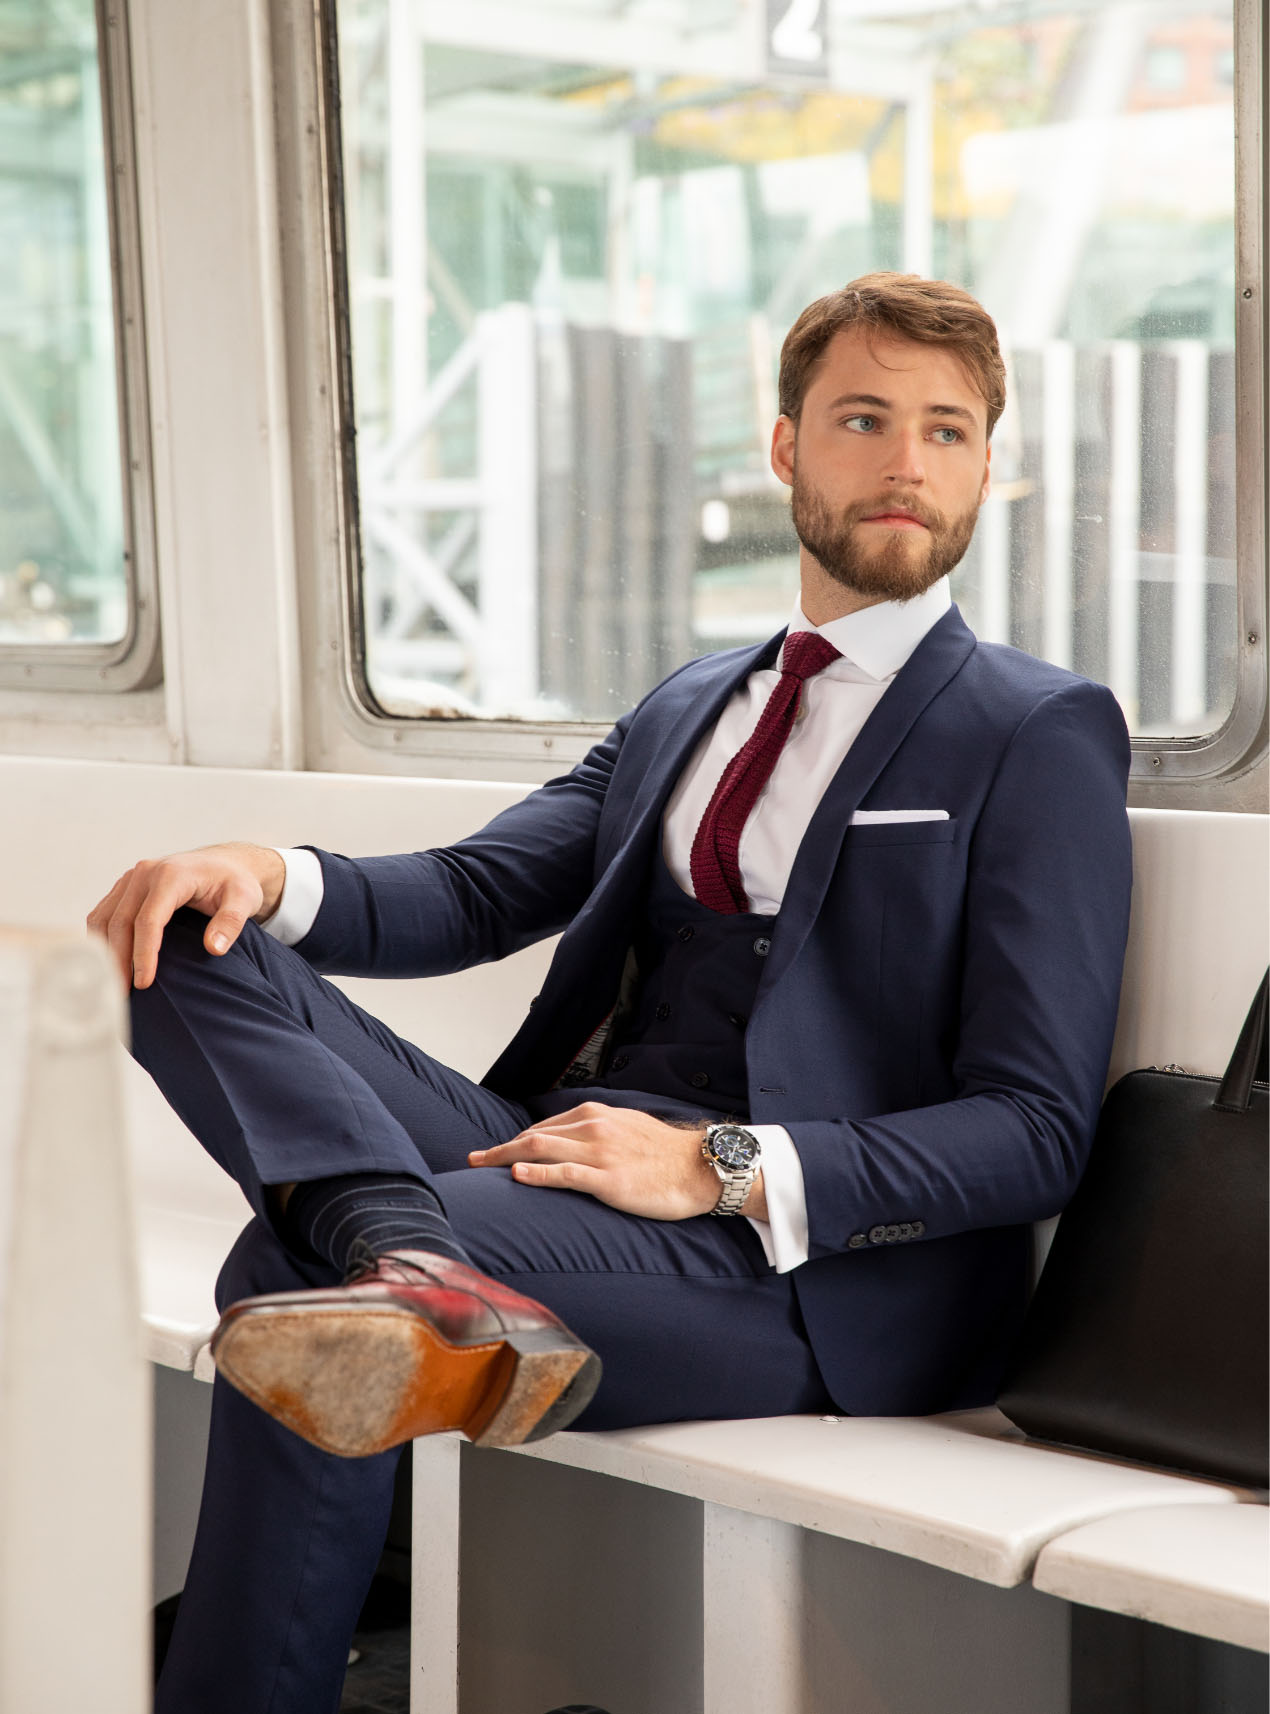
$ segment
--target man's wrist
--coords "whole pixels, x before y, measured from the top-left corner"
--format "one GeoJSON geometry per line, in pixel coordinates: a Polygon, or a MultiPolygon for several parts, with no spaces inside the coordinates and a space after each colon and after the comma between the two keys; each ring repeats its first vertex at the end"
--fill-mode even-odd
{"type": "Polygon", "coordinates": [[[253,864],[257,879],[262,891],[262,905],[252,920],[262,925],[270,920],[280,908],[286,885],[287,875],[286,861],[277,848],[252,846],[253,864]]]}

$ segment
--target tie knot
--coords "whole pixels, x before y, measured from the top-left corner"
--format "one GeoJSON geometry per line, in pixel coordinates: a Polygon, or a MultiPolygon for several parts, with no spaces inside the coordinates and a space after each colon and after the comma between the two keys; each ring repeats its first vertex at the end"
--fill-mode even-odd
{"type": "Polygon", "coordinates": [[[781,659],[781,670],[803,680],[818,673],[833,660],[840,658],[840,652],[818,632],[793,632],[785,641],[781,659]]]}

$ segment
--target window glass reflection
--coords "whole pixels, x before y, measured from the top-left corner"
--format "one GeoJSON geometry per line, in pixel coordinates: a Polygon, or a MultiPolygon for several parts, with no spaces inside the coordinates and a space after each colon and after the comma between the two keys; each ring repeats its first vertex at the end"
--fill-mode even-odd
{"type": "Polygon", "coordinates": [[[96,26],[92,0],[3,0],[0,4],[0,489],[0,644],[103,643],[124,638],[128,624],[111,275],[96,26]]]}
{"type": "Polygon", "coordinates": [[[996,317],[1011,368],[1011,401],[994,440],[994,490],[953,591],[980,636],[1010,642],[1112,684],[1137,732],[1185,735],[1215,730],[1233,703],[1235,637],[1233,506],[1234,171],[1231,4],[910,4],[889,0],[766,6],[765,21],[739,1],[476,0],[449,10],[408,0],[339,0],[341,73],[369,684],[389,713],[603,719],[620,711],[687,655],[763,638],[785,622],[797,584],[786,494],[767,468],[780,340],[810,299],[876,267],[943,275],[972,289],[996,317]]]}

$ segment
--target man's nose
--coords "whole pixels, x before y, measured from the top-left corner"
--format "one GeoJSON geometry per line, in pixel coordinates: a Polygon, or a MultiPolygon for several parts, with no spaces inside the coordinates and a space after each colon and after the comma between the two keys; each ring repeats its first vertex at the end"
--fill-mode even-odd
{"type": "Polygon", "coordinates": [[[924,482],[924,444],[919,430],[901,432],[893,438],[889,449],[890,453],[884,473],[885,477],[890,481],[916,485],[924,482]]]}

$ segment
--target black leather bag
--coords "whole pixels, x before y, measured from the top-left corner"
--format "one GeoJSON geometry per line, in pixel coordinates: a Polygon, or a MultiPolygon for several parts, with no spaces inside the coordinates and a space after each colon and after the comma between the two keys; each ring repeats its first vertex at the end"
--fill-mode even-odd
{"type": "Polygon", "coordinates": [[[1223,1079],[1155,1069],[1134,1071],[1115,1083],[1105,1100],[1087,1172],[1055,1235],[999,1400],[1002,1412],[1032,1437],[1255,1487],[1267,1487],[1268,1214],[1267,980],[1263,980],[1223,1079]]]}

